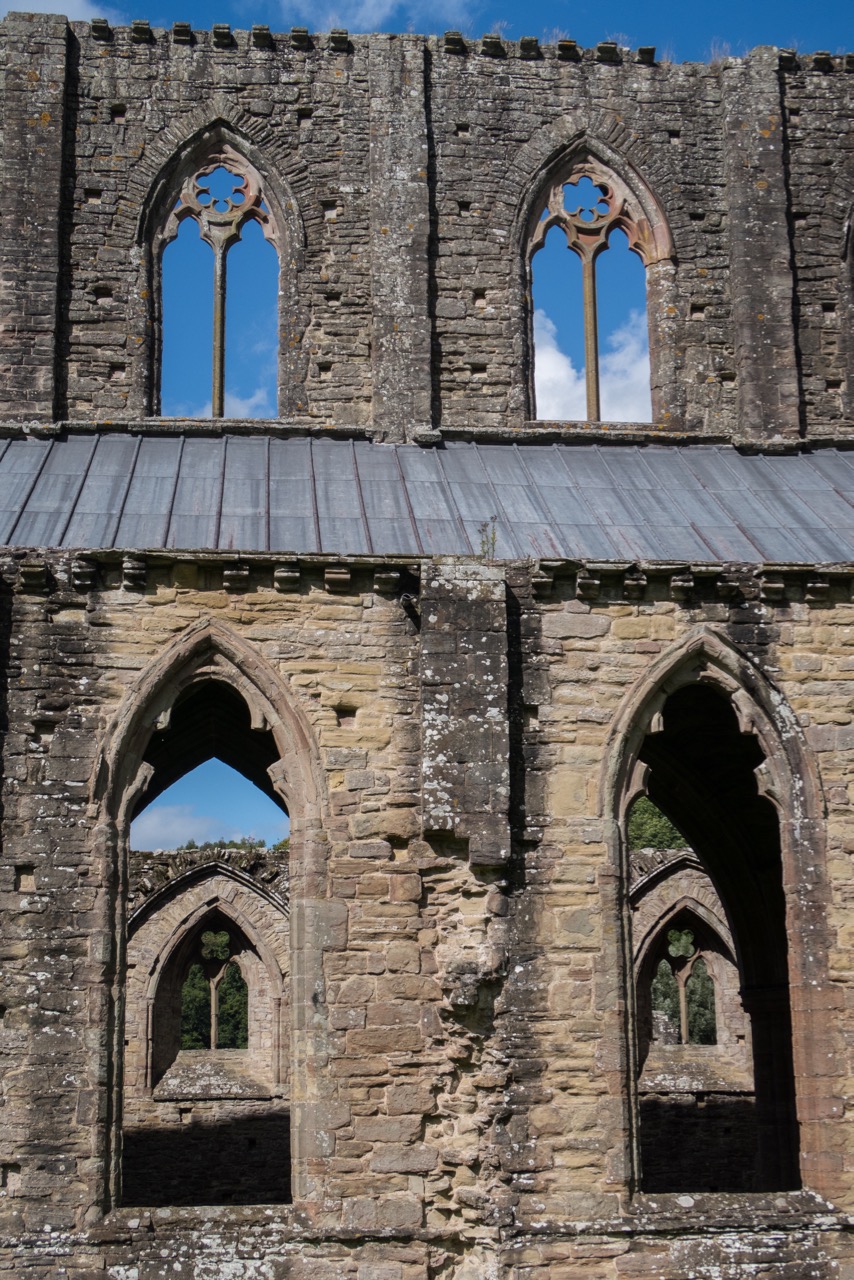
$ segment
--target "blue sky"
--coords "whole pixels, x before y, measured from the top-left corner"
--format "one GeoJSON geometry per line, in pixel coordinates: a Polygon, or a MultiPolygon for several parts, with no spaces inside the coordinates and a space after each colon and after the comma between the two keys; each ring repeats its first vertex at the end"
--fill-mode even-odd
{"type": "Polygon", "coordinates": [[[209,841],[227,840],[248,836],[264,839],[269,846],[282,839],[289,831],[288,817],[273,802],[240,774],[215,758],[192,771],[162,794],[131,825],[131,847],[146,850],[174,848],[193,839],[199,844],[209,841]]]}
{"type": "MultiPolygon", "coordinates": [[[[558,0],[528,0],[524,5],[500,0],[287,0],[138,0],[102,5],[85,0],[37,0],[0,8],[0,15],[12,8],[64,13],[75,21],[103,15],[118,24],[145,17],[156,27],[186,21],[203,30],[218,22],[242,29],[261,22],[280,32],[300,24],[319,31],[342,26],[352,31],[414,31],[432,34],[455,28],[472,38],[497,30],[510,40],[533,34],[545,42],[568,36],[586,47],[607,38],[631,47],[655,45],[661,60],[706,61],[729,54],[740,56],[761,43],[810,51],[854,52],[854,1],[838,0],[806,5],[800,0],[724,0],[706,5],[558,0]]],[[[191,838],[199,841],[250,834],[275,842],[287,832],[287,819],[269,800],[233,771],[215,760],[188,775],[157,800],[134,825],[133,844],[139,848],[172,847],[191,838]]],[[[271,417],[275,412],[275,263],[270,271],[271,247],[252,234],[229,257],[226,413],[235,416],[271,417]],[[250,290],[240,288],[247,277],[253,280],[250,290]],[[260,295],[253,282],[263,276],[260,295]]],[[[165,412],[181,415],[210,412],[210,307],[199,308],[199,298],[210,297],[212,255],[188,222],[164,259],[164,288],[168,314],[163,394],[165,412]],[[196,349],[187,346],[187,335],[195,334],[196,349]],[[193,298],[192,324],[186,305],[193,298]]],[[[534,261],[537,344],[537,377],[541,416],[572,417],[583,415],[582,334],[571,318],[578,315],[581,283],[577,263],[554,232],[534,261]]],[[[603,381],[613,384],[603,395],[603,417],[641,419],[640,402],[647,389],[643,273],[635,271],[631,288],[609,289],[607,276],[635,268],[623,245],[614,245],[600,260],[600,352],[603,381]]]]}
{"type": "Polygon", "coordinates": [[[543,39],[565,34],[586,46],[607,37],[628,45],[655,44],[661,55],[676,61],[707,60],[727,49],[738,56],[758,44],[774,44],[807,52],[825,48],[833,52],[854,51],[854,7],[849,0],[826,0],[821,4],[805,4],[800,0],[720,0],[717,4],[631,3],[626,0],[614,0],[608,4],[570,0],[529,0],[524,5],[500,0],[360,0],[156,0],[100,5],[84,0],[71,0],[64,6],[57,0],[39,0],[29,5],[0,5],[0,12],[19,7],[51,12],[65,12],[73,19],[84,19],[102,14],[124,21],[145,16],[154,25],[171,26],[174,21],[189,21],[197,28],[208,28],[215,22],[228,22],[237,29],[264,22],[277,31],[301,24],[320,31],[339,24],[355,32],[375,30],[436,33],[452,27],[474,36],[499,29],[510,39],[529,33],[543,39]]]}

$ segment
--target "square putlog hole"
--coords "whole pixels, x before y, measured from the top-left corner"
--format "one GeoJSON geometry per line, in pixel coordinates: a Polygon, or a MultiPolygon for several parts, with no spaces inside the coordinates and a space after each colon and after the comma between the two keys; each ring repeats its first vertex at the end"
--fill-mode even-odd
{"type": "Polygon", "coordinates": [[[35,883],[34,866],[31,864],[23,864],[15,867],[15,890],[24,893],[35,891],[35,883]]]}

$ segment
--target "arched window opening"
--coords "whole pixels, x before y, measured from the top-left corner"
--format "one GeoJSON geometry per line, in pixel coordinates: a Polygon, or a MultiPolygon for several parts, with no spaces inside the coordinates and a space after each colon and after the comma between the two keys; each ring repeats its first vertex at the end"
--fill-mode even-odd
{"type": "Polygon", "coordinates": [[[279,287],[278,234],[258,173],[232,147],[224,146],[186,178],[160,236],[162,302],[161,411],[167,415],[269,417],[277,412],[278,305],[279,287]],[[199,239],[184,229],[188,221],[196,226],[199,239]],[[199,242],[208,247],[202,255],[199,242]]]}
{"type": "Polygon", "coordinates": [[[530,242],[533,315],[534,395],[537,418],[646,422],[652,419],[645,269],[660,253],[655,236],[627,189],[616,176],[592,161],[575,166],[568,177],[554,181],[540,203],[530,242]]]}
{"type": "Polygon", "coordinates": [[[671,965],[666,958],[659,962],[652,984],[651,997],[653,1016],[653,1039],[663,1043],[674,1044],[680,1042],[680,997],[679,988],[671,965]]]}
{"type": "Polygon", "coordinates": [[[181,1050],[242,1049],[248,1048],[248,988],[239,966],[233,959],[234,943],[228,930],[207,930],[201,934],[197,959],[192,962],[181,989],[181,1050]]]}
{"type": "Polygon", "coordinates": [[[635,973],[641,1185],[645,1191],[784,1190],[799,1187],[787,950],[779,821],[772,803],[760,794],[755,771],[765,759],[757,737],[742,730],[729,700],[709,684],[688,684],[671,694],[639,750],[648,794],[635,802],[627,815],[635,973]]]}
{"type": "Polygon", "coordinates": [[[693,930],[669,929],[667,935],[667,955],[659,961],[652,983],[651,998],[653,1017],[653,1039],[661,1039],[667,1043],[699,1045],[712,1045],[716,1043],[714,985],[702,954],[695,944],[693,930]]]}
{"type": "Polygon", "coordinates": [[[204,677],[183,690],[152,732],[143,755],[147,784],[138,799],[131,844],[128,869],[129,909],[123,1105],[123,1203],[130,1204],[276,1203],[290,1200],[289,898],[287,814],[269,773],[280,756],[267,722],[257,723],[242,696],[226,681],[204,677]],[[180,789],[195,774],[193,790],[180,789]]]}
{"type": "Polygon", "coordinates": [[[685,983],[687,1014],[688,1044],[714,1045],[717,1041],[714,983],[710,975],[704,957],[697,953],[691,966],[689,975],[685,983]]]}

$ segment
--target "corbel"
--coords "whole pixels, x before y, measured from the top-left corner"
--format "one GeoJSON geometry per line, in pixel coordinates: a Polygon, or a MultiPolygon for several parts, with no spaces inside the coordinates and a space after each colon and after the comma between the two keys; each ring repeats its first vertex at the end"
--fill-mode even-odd
{"type": "Polygon", "coordinates": [[[250,36],[253,47],[257,48],[268,49],[274,47],[274,42],[268,25],[256,24],[251,27],[250,36]]]}
{"type": "Polygon", "coordinates": [[[242,563],[225,565],[223,572],[223,586],[226,591],[235,593],[246,591],[249,585],[250,576],[249,565],[242,563]]]}
{"type": "Polygon", "coordinates": [[[576,41],[568,39],[562,39],[557,42],[558,59],[565,61],[579,62],[581,58],[581,52],[576,41]]]}
{"type": "Polygon", "coordinates": [[[122,588],[127,591],[144,591],[147,578],[147,565],[145,559],[134,556],[124,556],[122,563],[122,588]]]}
{"type": "Polygon", "coordinates": [[[552,594],[554,587],[554,569],[550,566],[540,563],[533,572],[531,578],[531,585],[533,594],[536,599],[546,599],[552,594]]]}
{"type": "Polygon", "coordinates": [[[680,573],[675,574],[671,577],[670,584],[670,588],[671,598],[677,602],[682,603],[686,603],[694,589],[695,583],[694,574],[689,569],[680,573]]]}
{"type": "Polygon", "coordinates": [[[466,46],[460,31],[446,31],[443,38],[443,47],[445,52],[458,55],[466,53],[466,46]]]}
{"type": "Polygon", "coordinates": [[[487,33],[482,37],[481,50],[481,54],[489,57],[502,58],[506,56],[503,42],[499,34],[495,33],[487,33]]]}
{"type": "Polygon", "coordinates": [[[21,590],[28,594],[44,594],[48,585],[48,575],[47,566],[44,560],[31,559],[20,562],[21,590]]]}
{"type": "Polygon", "coordinates": [[[153,38],[151,28],[149,22],[143,19],[133,19],[131,25],[131,38],[133,42],[140,43],[150,43],[153,38]]]}
{"type": "Polygon", "coordinates": [[[760,597],[763,601],[771,603],[776,603],[782,600],[785,594],[785,582],[781,575],[762,575],[761,582],[760,597]]]}
{"type": "Polygon", "coordinates": [[[538,38],[534,36],[522,36],[519,43],[520,58],[530,60],[538,58],[540,53],[538,38]]]}
{"type": "Polygon", "coordinates": [[[374,573],[373,588],[375,593],[386,596],[392,596],[398,593],[401,583],[401,574],[399,570],[384,567],[376,569],[374,573]]]}
{"type": "Polygon", "coordinates": [[[193,42],[193,36],[192,27],[189,22],[178,21],[173,24],[172,31],[172,40],[174,44],[189,45],[193,42]]]}
{"type": "Polygon", "coordinates": [[[276,566],[274,570],[273,579],[275,590],[280,593],[299,591],[301,577],[299,564],[295,562],[288,562],[276,566]]]}
{"type": "Polygon", "coordinates": [[[602,41],[597,44],[596,48],[597,62],[613,65],[619,64],[621,60],[619,48],[615,41],[602,41]]]}
{"type": "Polygon", "coordinates": [[[109,41],[112,37],[112,32],[109,21],[104,18],[96,18],[91,19],[90,28],[94,39],[104,41],[109,41]]]}
{"type": "Polygon", "coordinates": [[[588,570],[583,568],[578,571],[576,582],[576,598],[587,601],[598,599],[602,582],[599,577],[588,570]]]}
{"type": "Polygon", "coordinates": [[[214,47],[222,49],[234,47],[236,43],[229,24],[214,24],[212,28],[213,41],[214,47]]]}
{"type": "Polygon", "coordinates": [[[826,577],[807,579],[805,590],[805,599],[808,604],[825,604],[829,601],[830,583],[826,577]]]}
{"type": "Polygon", "coordinates": [[[290,36],[293,46],[298,49],[307,50],[311,48],[312,44],[309,33],[307,28],[294,26],[291,30],[290,36]]]}
{"type": "Polygon", "coordinates": [[[715,588],[718,598],[725,601],[732,601],[740,595],[741,591],[741,585],[737,576],[731,573],[723,573],[717,576],[715,583],[715,588]]]}
{"type": "Polygon", "coordinates": [[[71,583],[75,591],[85,592],[91,590],[95,582],[97,567],[94,561],[87,558],[78,556],[73,559],[71,565],[71,583]]]}
{"type": "Polygon", "coordinates": [[[655,55],[656,51],[655,46],[640,46],[637,51],[637,62],[643,65],[651,66],[655,64],[655,55]]]}
{"type": "Polygon", "coordinates": [[[342,593],[349,590],[351,583],[351,571],[347,565],[327,566],[324,572],[324,579],[326,590],[332,593],[342,593]]]}
{"type": "Polygon", "coordinates": [[[834,68],[833,58],[828,51],[817,51],[812,58],[812,65],[814,69],[823,72],[831,72],[834,68]]]}
{"type": "Polygon", "coordinates": [[[647,585],[647,578],[645,573],[638,567],[634,567],[625,572],[623,583],[623,591],[627,599],[632,600],[639,600],[644,596],[647,585]]]}
{"type": "Polygon", "coordinates": [[[332,29],[329,34],[329,43],[330,47],[334,52],[341,53],[347,53],[351,51],[351,45],[349,37],[349,33],[347,29],[332,29]]]}

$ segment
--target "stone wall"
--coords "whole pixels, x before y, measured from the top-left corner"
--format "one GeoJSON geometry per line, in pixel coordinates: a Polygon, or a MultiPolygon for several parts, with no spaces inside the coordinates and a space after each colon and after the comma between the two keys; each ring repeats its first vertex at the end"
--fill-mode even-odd
{"type": "Polygon", "coordinates": [[[224,590],[217,560],[150,558],[144,590],[122,589],[120,563],[102,556],[95,585],[74,590],[67,557],[50,558],[47,578],[9,558],[4,572],[13,633],[5,686],[9,724],[5,743],[2,1044],[5,1259],[25,1259],[32,1275],[54,1275],[62,1257],[117,1277],[163,1275],[163,1249],[199,1274],[240,1254],[250,1276],[264,1263],[296,1276],[301,1266],[362,1277],[570,1274],[594,1277],[744,1274],[768,1256],[771,1276],[833,1276],[848,1254],[834,1227],[851,1203],[846,1098],[848,751],[846,673],[854,621],[850,576],[834,579],[821,603],[806,600],[808,578],[791,573],[782,599],[763,603],[755,573],[707,575],[686,596],[684,576],[647,566],[642,597],[621,572],[554,565],[550,570],[459,561],[423,566],[425,593],[415,609],[373,589],[382,576],[354,560],[347,587],[304,561],[299,591],[277,591],[271,561],[259,556],[242,591],[224,590]],[[226,677],[230,665],[278,711],[291,818],[293,1208],[112,1209],[102,1217],[121,1172],[117,1100],[123,1058],[123,817],[111,787],[138,784],[115,768],[138,750],[135,731],[186,678],[226,677]],[[769,753],[759,773],[799,841],[782,841],[803,1189],[751,1195],[636,1194],[628,910],[618,831],[623,728],[648,722],[646,694],[668,672],[719,686],[769,753]],[[450,594],[485,601],[506,696],[500,699],[481,658],[463,680],[453,677],[472,632],[464,608],[436,610],[435,583],[442,577],[450,594]],[[458,764],[442,774],[442,806],[467,818],[453,829],[421,814],[434,813],[435,738],[422,738],[422,708],[437,705],[440,654],[448,717],[457,722],[458,764]],[[509,770],[490,801],[494,832],[509,831],[507,858],[477,822],[479,786],[496,785],[492,764],[476,786],[487,722],[509,770]],[[809,761],[802,801],[779,785],[795,748],[809,761]],[[827,804],[827,849],[809,825],[827,804]],[[717,1234],[693,1254],[695,1234],[712,1221],[717,1234]]]}
{"type": "MultiPolygon", "coordinates": [[[[0,553],[0,726],[3,730],[0,897],[0,1275],[155,1280],[175,1275],[301,1280],[853,1280],[851,805],[854,570],[850,565],[510,562],[486,518],[473,557],[317,556],[25,547],[0,553]],[[645,1081],[635,946],[668,904],[635,891],[625,816],[641,793],[665,810],[697,855],[667,892],[700,902],[731,954],[724,1053],[669,1078],[676,1107],[655,1116],[667,1065],[645,1081]],[[179,775],[219,751],[291,815],[289,859],[130,855],[130,819],[179,775]],[[250,994],[249,1048],[189,1058],[175,1046],[176,1001],[158,1023],[161,975],[174,993],[204,922],[233,925],[250,994]],[[669,1151],[700,1148],[714,1130],[707,1170],[669,1151]]],[[[21,437],[130,424],[134,433],[317,432],[431,443],[466,435],[508,446],[533,438],[731,439],[751,449],[844,442],[852,428],[851,58],[764,50],[711,65],[672,66],[647,51],[409,36],[165,30],[12,13],[0,25],[3,208],[0,432],[21,437]],[[180,179],[219,145],[240,150],[283,220],[278,419],[269,423],[182,423],[157,418],[158,219],[180,179]],[[656,225],[668,251],[648,268],[655,424],[533,424],[526,244],[544,187],[578,156],[611,167],[656,225]]]]}
{"type": "Polygon", "coordinates": [[[157,204],[207,139],[233,142],[259,170],[283,214],[280,417],[305,426],[371,431],[379,439],[421,438],[430,428],[452,433],[519,431],[532,415],[526,252],[530,207],[561,155],[591,154],[648,192],[672,238],[672,252],[648,276],[656,430],[764,443],[847,435],[851,428],[852,293],[849,224],[854,162],[847,129],[854,79],[848,57],[802,56],[759,48],[746,59],[678,66],[605,43],[595,48],[402,36],[270,35],[266,30],[195,32],[65,22],[48,16],[12,14],[0,26],[5,114],[2,415],[8,421],[128,421],[157,411],[157,204]]]}

